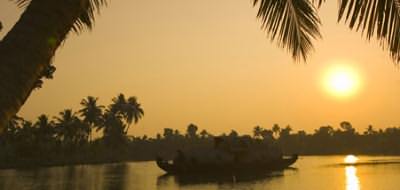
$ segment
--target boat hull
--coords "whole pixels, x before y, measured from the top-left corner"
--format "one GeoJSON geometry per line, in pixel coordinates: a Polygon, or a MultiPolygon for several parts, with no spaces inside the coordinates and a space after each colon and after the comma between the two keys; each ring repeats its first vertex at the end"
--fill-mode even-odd
{"type": "Polygon", "coordinates": [[[181,165],[169,163],[169,162],[161,158],[157,158],[156,162],[159,168],[160,168],[169,174],[191,174],[214,173],[212,174],[221,173],[232,174],[239,173],[243,173],[252,172],[250,173],[259,172],[274,171],[278,170],[282,170],[289,167],[296,162],[298,158],[296,154],[288,158],[281,158],[277,160],[260,162],[246,163],[239,163],[217,164],[187,164],[181,165]]]}

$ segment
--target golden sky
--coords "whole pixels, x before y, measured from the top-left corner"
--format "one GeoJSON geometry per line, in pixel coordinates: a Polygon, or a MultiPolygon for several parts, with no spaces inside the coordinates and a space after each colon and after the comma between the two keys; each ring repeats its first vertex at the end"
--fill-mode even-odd
{"type": "MultiPolygon", "coordinates": [[[[131,128],[130,134],[137,135],[147,134],[152,135],[166,127],[184,130],[189,123],[193,123],[214,133],[228,132],[232,128],[241,133],[250,133],[255,124],[269,128],[275,123],[285,126],[289,124],[296,130],[310,131],[322,125],[330,124],[336,127],[342,120],[348,120],[359,130],[364,130],[369,123],[381,128],[400,124],[399,114],[400,110],[400,71],[391,61],[387,52],[383,51],[376,42],[367,42],[360,34],[350,30],[342,23],[336,23],[337,1],[326,3],[321,9],[323,39],[315,42],[315,52],[311,55],[307,64],[295,64],[289,54],[267,39],[265,32],[260,30],[260,23],[256,18],[256,9],[252,7],[251,1],[213,0],[197,0],[193,1],[175,0],[113,0],[97,19],[94,30],[80,35],[71,34],[56,56],[55,61],[57,68],[54,80],[46,81],[42,89],[34,92],[19,114],[32,120],[42,113],[54,115],[65,108],[78,109],[80,100],[87,95],[98,96],[102,104],[109,104],[111,98],[121,92],[127,95],[137,96],[145,111],[145,117],[138,125],[131,128]],[[323,86],[324,74],[334,63],[347,64],[360,76],[361,85],[358,92],[348,98],[339,98],[327,93],[323,86]]],[[[0,37],[16,22],[21,11],[14,4],[7,1],[0,1],[0,19],[5,27],[0,37]]]]}

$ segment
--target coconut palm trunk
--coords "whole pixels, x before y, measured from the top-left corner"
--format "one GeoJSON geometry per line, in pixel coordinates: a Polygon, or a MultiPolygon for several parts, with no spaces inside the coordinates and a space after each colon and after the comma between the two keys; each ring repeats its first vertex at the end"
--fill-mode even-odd
{"type": "Polygon", "coordinates": [[[73,26],[79,16],[83,6],[82,1],[50,0],[32,0],[22,15],[19,20],[3,39],[0,43],[0,75],[2,80],[0,80],[0,133],[9,119],[17,113],[32,91],[43,70],[51,61],[57,49],[73,26]]]}

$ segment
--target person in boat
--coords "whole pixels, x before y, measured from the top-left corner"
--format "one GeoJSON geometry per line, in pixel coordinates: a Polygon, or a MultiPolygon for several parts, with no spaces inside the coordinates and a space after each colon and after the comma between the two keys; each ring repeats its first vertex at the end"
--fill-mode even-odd
{"type": "Polygon", "coordinates": [[[182,165],[186,162],[186,158],[183,152],[181,152],[183,151],[178,149],[177,151],[177,155],[176,156],[173,160],[173,164],[178,165],[182,165]]]}

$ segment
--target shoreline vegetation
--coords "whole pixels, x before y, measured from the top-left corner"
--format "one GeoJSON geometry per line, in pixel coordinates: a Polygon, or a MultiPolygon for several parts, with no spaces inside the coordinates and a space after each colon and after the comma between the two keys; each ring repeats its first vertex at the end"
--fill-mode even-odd
{"type": "Polygon", "coordinates": [[[253,135],[242,135],[234,130],[218,135],[214,135],[199,127],[194,124],[189,124],[185,132],[170,128],[164,128],[163,132],[158,134],[154,137],[143,136],[137,137],[127,135],[130,126],[138,122],[144,116],[144,112],[136,97],[126,97],[120,93],[108,106],[97,105],[98,98],[89,96],[81,101],[82,108],[76,112],[66,109],[51,119],[45,115],[40,115],[36,121],[32,122],[16,116],[10,121],[6,129],[0,136],[0,169],[27,168],[89,164],[98,164],[131,161],[146,161],[153,160],[158,156],[168,159],[173,159],[177,150],[194,150],[214,146],[214,137],[221,137],[245,146],[257,146],[267,150],[278,147],[284,155],[298,154],[303,155],[343,155],[347,154],[368,155],[400,155],[400,127],[392,127],[376,130],[371,124],[362,132],[357,132],[350,122],[344,121],[336,128],[328,125],[319,127],[312,133],[308,133],[302,130],[294,132],[291,126],[282,127],[275,123],[270,129],[259,126],[253,127],[253,135]],[[91,138],[95,132],[102,135],[95,139],[91,138]]]}

